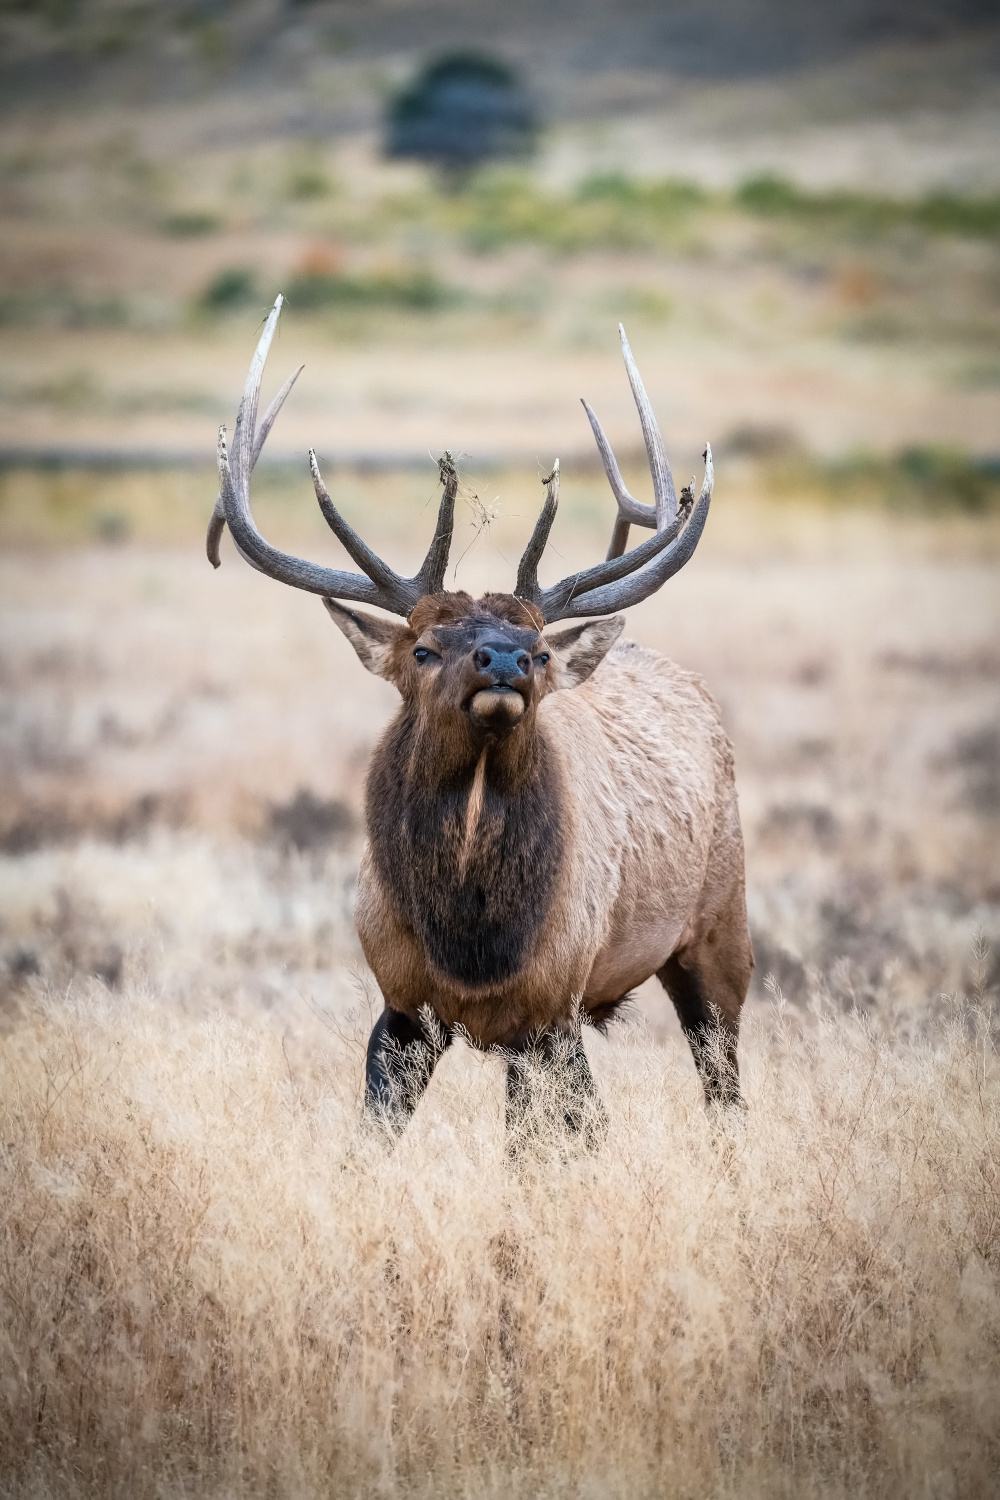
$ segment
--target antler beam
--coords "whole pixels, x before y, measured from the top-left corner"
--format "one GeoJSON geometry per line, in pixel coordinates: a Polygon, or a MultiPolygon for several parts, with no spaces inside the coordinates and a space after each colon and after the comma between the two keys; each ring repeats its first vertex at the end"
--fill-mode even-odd
{"type": "Polygon", "coordinates": [[[256,423],[261,377],[284,299],[279,295],[269,316],[250,367],[235,426],[231,457],[227,449],[225,429],[220,429],[218,453],[220,492],[207,530],[206,551],[214,567],[220,566],[219,546],[224,525],[228,525],[235,544],[247,562],[271,578],[322,596],[370,604],[407,617],[422,596],[442,589],[451,544],[458,477],[452,458],[447,452],[438,464],[443,490],[434,536],[421,568],[413,578],[402,578],[369,548],[337,510],[324,485],[313,449],[308,457],[315,490],[324,518],[363,573],[356,573],[319,566],[276,549],[262,537],[253,519],[249,499],[250,476],[274,422],[301,369],[293,374],[278,393],[257,428],[256,423]]]}

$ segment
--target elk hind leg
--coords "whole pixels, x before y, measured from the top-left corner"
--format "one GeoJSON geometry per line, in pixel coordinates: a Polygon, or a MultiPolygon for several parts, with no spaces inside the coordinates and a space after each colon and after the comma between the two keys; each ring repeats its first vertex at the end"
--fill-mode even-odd
{"type": "Polygon", "coordinates": [[[721,921],[711,926],[704,936],[674,953],[656,974],[669,995],[689,1043],[702,1082],[707,1103],[734,1106],[741,1105],[737,1050],[740,1013],[748,989],[753,960],[744,917],[728,929],[721,921]]]}

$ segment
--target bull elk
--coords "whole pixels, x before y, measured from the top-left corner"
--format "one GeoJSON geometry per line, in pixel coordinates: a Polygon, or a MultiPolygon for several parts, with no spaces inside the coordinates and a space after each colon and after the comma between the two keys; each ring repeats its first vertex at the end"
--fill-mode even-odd
{"type": "Polygon", "coordinates": [[[410,1116],[441,1052],[457,1034],[507,1057],[507,1123],[515,1131],[533,1105],[534,1058],[555,1068],[567,1127],[591,1135],[604,1117],[581,1041],[581,1021],[604,1027],[633,988],[655,973],[675,1005],[710,1103],[738,1104],[737,1029],[753,962],[746,920],[743,849],[730,744],[701,679],[622,636],[622,610],[647,598],[691,558],[705,526],[714,482],[710,449],[699,497],[686,487],[678,498],[653,410],[621,329],[623,353],[651,468],[654,504],[646,505],[629,494],[597,416],[583,403],[618,507],[607,560],[542,588],[537,573],[557,510],[559,463],[547,478],[544,504],[520,563],[513,593],[470,594],[444,589],[459,476],[448,453],[440,460],[442,496],[431,547],[414,577],[401,577],[368,547],[333,505],[311,450],[310,469],[321,513],[361,572],[325,568],[277,550],[257,531],[249,504],[250,475],[297,371],[258,422],[258,389],[283,300],[276,299],[250,368],[230,451],[219,431],[220,492],[208,531],[207,554],[216,567],[225,524],[246,561],[271,578],[318,595],[366,668],[396,686],[403,703],[374,753],[366,785],[366,840],[355,915],[360,941],[386,1001],[366,1049],[365,1112],[400,1130],[410,1116]],[[625,551],[632,524],[653,530],[653,537],[625,551]],[[405,618],[401,623],[357,609],[361,603],[405,618]]]}

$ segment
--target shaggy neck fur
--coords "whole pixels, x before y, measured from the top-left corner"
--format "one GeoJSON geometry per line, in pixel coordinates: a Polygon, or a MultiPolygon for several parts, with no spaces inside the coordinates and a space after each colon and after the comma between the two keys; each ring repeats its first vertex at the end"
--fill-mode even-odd
{"type": "Polygon", "coordinates": [[[563,854],[560,790],[554,761],[531,708],[518,728],[504,740],[484,739],[469,727],[458,726],[447,741],[422,719],[416,707],[406,706],[389,730],[373,761],[367,788],[367,817],[372,855],[379,880],[398,912],[422,942],[431,965],[452,981],[477,989],[500,984],[520,972],[549,910],[563,854]]]}

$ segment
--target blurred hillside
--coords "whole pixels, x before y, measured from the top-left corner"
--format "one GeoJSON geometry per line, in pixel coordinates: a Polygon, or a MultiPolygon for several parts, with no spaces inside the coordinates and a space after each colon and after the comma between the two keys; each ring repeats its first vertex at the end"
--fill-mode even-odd
{"type": "MultiPolygon", "coordinates": [[[[842,145],[812,167],[822,181],[864,177],[868,185],[907,191],[928,182],[968,188],[998,183],[996,155],[990,148],[1000,72],[1000,21],[991,0],[844,0],[806,7],[783,0],[626,0],[622,3],[513,0],[500,9],[460,0],[72,0],[5,0],[0,7],[0,115],[28,115],[38,124],[66,111],[132,109],[143,115],[172,106],[169,149],[253,144],[277,134],[306,137],[377,130],[388,93],[431,54],[458,47],[486,49],[520,66],[546,120],[600,123],[586,143],[608,150],[607,127],[622,118],[655,115],[662,124],[650,154],[629,138],[627,161],[632,170],[719,176],[767,141],[766,152],[798,146],[819,127],[836,127],[842,145]],[[925,124],[919,150],[888,150],[901,125],[925,124]]],[[[151,146],[169,147],[162,130],[153,128],[151,146]]]]}
{"type": "MultiPolygon", "coordinates": [[[[0,12],[4,97],[74,94],[102,98],[141,87],[145,99],[185,97],[212,79],[255,89],[306,85],[324,75],[349,75],[353,67],[389,66],[441,47],[489,47],[520,63],[537,77],[553,115],[564,117],[620,109],[646,99],[662,102],[664,77],[729,80],[763,77],[840,62],[876,48],[946,46],[971,37],[996,44],[996,9],[990,0],[835,0],[806,7],[789,0],[632,0],[612,5],[606,0],[510,0],[502,9],[464,0],[6,0],[0,12]]],[[[363,90],[358,97],[337,101],[341,125],[372,125],[374,102],[363,90]]],[[[941,99],[954,84],[946,67],[936,86],[941,99]]]]}
{"type": "Polygon", "coordinates": [[[315,441],[332,461],[416,462],[447,445],[476,463],[587,458],[591,439],[576,398],[585,394],[626,450],[638,436],[617,354],[616,322],[624,320],[682,470],[692,468],[706,437],[732,454],[818,454],[824,463],[863,451],[893,461],[913,448],[991,460],[1000,413],[1000,24],[985,3],[706,4],[514,4],[501,10],[465,3],[90,3],[8,4],[0,12],[0,443],[5,459],[210,458],[217,424],[231,419],[257,322],[279,289],[289,298],[276,361],[308,368],[271,444],[284,457],[315,441]],[[453,192],[428,169],[381,160],[379,127],[389,95],[435,52],[463,44],[491,48],[518,65],[547,127],[533,163],[480,172],[453,192]]]}

